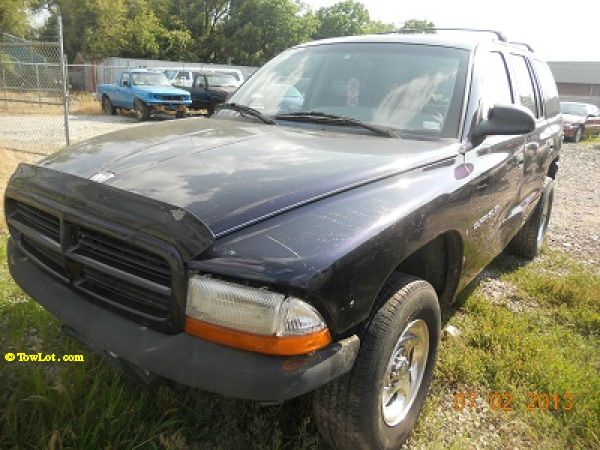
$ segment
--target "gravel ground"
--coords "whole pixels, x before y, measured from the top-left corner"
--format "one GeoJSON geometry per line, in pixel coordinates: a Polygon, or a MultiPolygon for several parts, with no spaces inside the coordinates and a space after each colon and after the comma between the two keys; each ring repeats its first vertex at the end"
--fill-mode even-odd
{"type": "MultiPolygon", "coordinates": [[[[5,148],[48,153],[65,145],[64,136],[64,117],[57,115],[0,115],[0,148],[5,148]]],[[[140,124],[132,116],[75,115],[71,115],[69,120],[71,143],[77,142],[98,135],[140,124]]]]}
{"type": "Polygon", "coordinates": [[[555,190],[555,197],[550,225],[548,231],[547,242],[551,247],[565,251],[571,254],[581,261],[593,267],[600,272],[600,142],[572,144],[565,143],[562,148],[559,168],[555,190]]]}

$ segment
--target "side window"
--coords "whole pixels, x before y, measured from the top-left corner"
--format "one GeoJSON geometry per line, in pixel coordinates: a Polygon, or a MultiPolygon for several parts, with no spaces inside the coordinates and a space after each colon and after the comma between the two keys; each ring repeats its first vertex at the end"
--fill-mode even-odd
{"type": "Polygon", "coordinates": [[[483,97],[486,103],[486,107],[490,107],[495,104],[513,104],[513,99],[509,79],[503,55],[498,52],[490,52],[485,55],[485,60],[483,66],[482,80],[483,86],[483,97]]]}
{"type": "Polygon", "coordinates": [[[540,81],[544,104],[545,114],[547,118],[554,117],[560,113],[560,104],[558,92],[554,78],[547,64],[538,60],[533,60],[534,67],[537,75],[540,81]]]}
{"type": "Polygon", "coordinates": [[[181,71],[179,72],[178,73],[177,78],[182,79],[188,80],[190,79],[190,75],[189,72],[185,71],[181,71]]]}
{"type": "Polygon", "coordinates": [[[535,98],[534,84],[525,58],[519,55],[512,54],[510,55],[511,65],[515,79],[518,96],[517,97],[521,105],[531,110],[535,117],[539,117],[538,116],[535,98]]]}

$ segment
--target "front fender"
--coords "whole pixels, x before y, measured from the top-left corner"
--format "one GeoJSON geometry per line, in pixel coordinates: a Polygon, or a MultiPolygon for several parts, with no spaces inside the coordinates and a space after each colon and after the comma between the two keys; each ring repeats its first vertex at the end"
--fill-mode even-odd
{"type": "Polygon", "coordinates": [[[458,156],[435,166],[430,166],[392,177],[338,194],[293,210],[218,239],[210,251],[188,264],[193,272],[209,273],[239,281],[248,281],[257,285],[265,285],[282,292],[299,296],[311,303],[321,311],[334,333],[342,333],[367,318],[377,294],[392,271],[409,255],[444,232],[454,230],[464,235],[469,226],[470,192],[467,176],[458,170],[460,165],[458,156]]]}

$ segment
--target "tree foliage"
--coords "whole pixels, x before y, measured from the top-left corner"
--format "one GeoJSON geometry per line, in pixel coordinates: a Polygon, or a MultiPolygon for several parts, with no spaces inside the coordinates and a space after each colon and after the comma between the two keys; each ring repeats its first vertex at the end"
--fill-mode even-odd
{"type": "MultiPolygon", "coordinates": [[[[46,25],[49,30],[55,28],[57,14],[63,17],[65,50],[70,60],[81,54],[86,59],[98,60],[113,56],[259,65],[291,46],[314,39],[391,31],[395,25],[372,20],[365,6],[357,0],[343,0],[329,7],[324,7],[314,11],[300,0],[0,0],[4,7],[0,11],[0,27],[7,29],[5,17],[13,17],[9,20],[23,35],[27,28],[27,10],[50,12],[46,25]]],[[[405,27],[431,28],[433,23],[425,21],[414,20],[406,23],[405,27]]]]}
{"type": "Polygon", "coordinates": [[[28,18],[27,14],[30,6],[30,0],[0,0],[0,32],[5,32],[19,36],[24,36],[29,30],[28,18]]]}
{"type": "Polygon", "coordinates": [[[433,28],[435,28],[435,24],[431,21],[415,19],[411,19],[406,21],[401,28],[401,30],[406,32],[423,33],[434,33],[433,28]]]}

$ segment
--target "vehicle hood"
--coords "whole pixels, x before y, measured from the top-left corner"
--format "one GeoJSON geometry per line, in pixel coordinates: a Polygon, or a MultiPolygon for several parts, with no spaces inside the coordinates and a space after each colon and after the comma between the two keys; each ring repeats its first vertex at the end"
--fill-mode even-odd
{"type": "Polygon", "coordinates": [[[580,124],[585,123],[586,119],[586,117],[577,115],[569,114],[562,114],[563,122],[565,124],[580,124]]]}
{"type": "Polygon", "coordinates": [[[140,92],[144,92],[149,93],[161,95],[178,95],[189,96],[189,92],[185,90],[171,86],[157,85],[149,85],[139,86],[135,85],[134,89],[140,92]]]}
{"type": "Polygon", "coordinates": [[[196,217],[218,237],[273,215],[351,188],[457,155],[458,147],[456,140],[420,140],[387,138],[353,132],[339,132],[311,127],[273,126],[247,120],[217,119],[198,119],[194,118],[139,126],[97,137],[54,154],[38,163],[47,168],[85,178],[104,172],[114,174],[105,184],[185,209],[196,217]]]}

